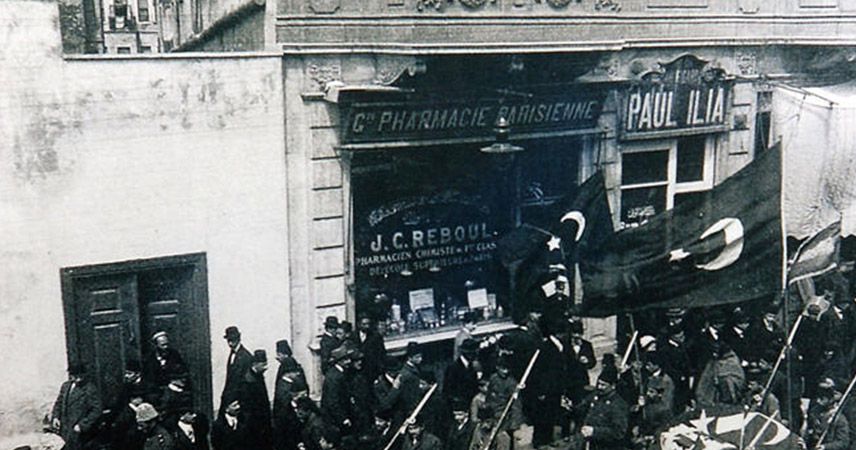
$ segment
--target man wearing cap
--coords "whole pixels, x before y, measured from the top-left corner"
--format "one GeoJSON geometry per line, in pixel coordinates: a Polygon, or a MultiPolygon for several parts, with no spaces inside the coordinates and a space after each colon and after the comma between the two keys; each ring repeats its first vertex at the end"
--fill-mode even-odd
{"type": "Polygon", "coordinates": [[[158,412],[151,404],[143,403],[137,407],[136,414],[136,420],[138,428],[144,436],[143,450],[175,450],[175,445],[172,435],[160,425],[158,412]]]}
{"type": "MultiPolygon", "coordinates": [[[[376,409],[376,414],[389,419],[395,419],[403,416],[402,405],[400,398],[401,390],[400,370],[402,369],[402,363],[394,356],[389,355],[384,358],[383,367],[383,373],[373,382],[373,391],[375,399],[376,409]]],[[[393,421],[392,427],[400,426],[400,422],[397,423],[393,421]]]]}
{"type": "Polygon", "coordinates": [[[343,343],[337,338],[336,334],[339,327],[339,322],[337,316],[329,316],[325,318],[324,325],[324,331],[319,340],[319,354],[322,373],[326,375],[327,372],[330,366],[330,359],[332,352],[343,343]]]}
{"type": "Polygon", "coordinates": [[[227,404],[222,415],[214,422],[212,426],[210,439],[213,450],[243,450],[248,448],[247,445],[253,437],[252,431],[247,425],[245,416],[241,411],[241,406],[239,400],[234,400],[227,404]]]}
{"type": "Polygon", "coordinates": [[[694,370],[689,353],[684,330],[679,330],[670,334],[659,337],[656,344],[657,350],[660,356],[661,368],[675,382],[674,409],[676,414],[682,413],[689,404],[692,396],[691,383],[694,370]]]}
{"type": "Polygon", "coordinates": [[[806,433],[804,438],[808,448],[819,450],[849,450],[851,439],[848,422],[844,414],[838,414],[834,421],[830,422],[835,412],[836,398],[840,395],[836,391],[835,384],[832,380],[826,379],[820,382],[816,390],[815,398],[811,402],[808,413],[806,433]],[[820,437],[829,426],[823,441],[818,447],[820,437]]]}
{"type": "Polygon", "coordinates": [[[386,351],[383,338],[376,330],[374,321],[368,315],[364,315],[359,318],[358,325],[358,329],[355,338],[358,348],[363,354],[363,370],[366,376],[370,380],[374,380],[381,374],[383,359],[386,355],[386,351]]]}
{"type": "Polygon", "coordinates": [[[102,412],[99,396],[95,386],[88,381],[85,365],[80,364],[71,364],[68,369],[69,379],[62,384],[57,398],[54,404],[51,415],[53,427],[64,440],[66,450],[77,450],[83,448],[89,438],[88,434],[94,427],[102,412]]]}
{"type": "Polygon", "coordinates": [[[420,387],[424,380],[422,379],[421,366],[423,359],[422,349],[420,345],[415,342],[408,342],[406,350],[406,360],[400,372],[400,391],[401,409],[397,412],[401,415],[395,418],[394,423],[402,423],[416,407],[426,392],[420,387]]]}
{"type": "Polygon", "coordinates": [[[589,444],[587,448],[598,450],[619,449],[623,448],[628,427],[628,405],[617,393],[615,388],[618,378],[617,370],[614,366],[604,367],[598,379],[595,392],[587,401],[588,406],[586,414],[579,429],[579,439],[589,444]]]}
{"type": "Polygon", "coordinates": [[[747,382],[746,395],[744,402],[751,410],[756,411],[771,417],[775,417],[774,414],[778,414],[778,417],[782,417],[779,399],[769,390],[764,398],[764,387],[769,376],[769,371],[762,363],[755,361],[750,361],[745,369],[747,382]]]}
{"type": "Polygon", "coordinates": [[[209,450],[208,439],[208,423],[204,416],[197,413],[189,408],[184,408],[180,413],[174,425],[173,436],[176,450],[209,450]]]}
{"type": "Polygon", "coordinates": [[[418,415],[413,423],[408,424],[402,450],[441,450],[443,447],[442,442],[434,435],[426,431],[422,419],[418,415]]]}
{"type": "Polygon", "coordinates": [[[152,335],[151,341],[153,345],[153,349],[145,360],[144,367],[144,377],[162,390],[166,388],[170,382],[176,379],[186,379],[188,376],[187,366],[178,351],[171,346],[169,336],[165,331],[158,331],[152,335]]]}
{"type": "Polygon", "coordinates": [[[468,339],[475,339],[473,334],[476,329],[476,313],[472,311],[468,311],[464,316],[461,322],[461,327],[455,336],[453,347],[453,360],[457,360],[460,355],[460,350],[463,343],[468,339]]]}
{"type": "Polygon", "coordinates": [[[150,391],[142,380],[142,371],[140,362],[136,360],[127,360],[123,378],[123,386],[116,403],[111,407],[110,434],[112,448],[117,449],[138,450],[142,448],[143,440],[137,429],[136,418],[136,408],[145,401],[149,401],[152,396],[150,391]]]}
{"type": "Polygon", "coordinates": [[[448,434],[444,442],[446,450],[468,450],[473,449],[473,442],[476,423],[470,418],[469,407],[469,402],[455,398],[450,403],[453,415],[453,422],[450,427],[448,434]]]}
{"type": "Polygon", "coordinates": [[[730,316],[730,326],[723,332],[723,338],[728,345],[735,351],[735,353],[744,365],[754,357],[750,342],[748,339],[748,330],[750,326],[750,317],[742,307],[735,307],[730,316]]]}
{"type": "Polygon", "coordinates": [[[641,432],[646,435],[652,435],[672,418],[674,413],[674,395],[675,387],[671,377],[662,370],[660,354],[655,350],[650,350],[643,355],[645,373],[643,377],[644,383],[644,396],[640,398],[639,406],[642,412],[641,416],[641,432]]]}
{"type": "Polygon", "coordinates": [[[241,334],[239,330],[236,326],[230,326],[225,329],[224,336],[230,351],[227,361],[226,377],[221,399],[219,415],[223,414],[228,403],[235,398],[237,390],[241,383],[242,379],[252,364],[253,360],[253,355],[241,344],[241,334]]]}
{"type": "Polygon", "coordinates": [[[245,444],[247,450],[256,449],[269,449],[272,444],[272,431],[271,406],[264,378],[264,374],[268,366],[266,350],[258,349],[253,352],[253,362],[245,374],[238,389],[238,398],[242,410],[246,416],[246,420],[252,439],[245,444]]]}
{"type": "Polygon", "coordinates": [[[445,371],[443,392],[447,400],[458,399],[465,401],[469,403],[478,391],[478,382],[481,377],[480,363],[477,359],[478,349],[478,343],[473,339],[465,339],[461,345],[459,351],[460,354],[456,360],[446,367],[445,371]]]}
{"type": "Polygon", "coordinates": [[[291,353],[291,349],[287,340],[281,340],[276,343],[277,351],[276,358],[280,364],[276,374],[273,404],[273,433],[274,449],[279,450],[293,450],[297,448],[299,429],[299,425],[293,403],[296,398],[308,395],[308,388],[303,370],[291,353]]]}
{"type": "Polygon", "coordinates": [[[350,388],[351,407],[349,411],[349,415],[352,425],[352,434],[359,436],[370,432],[373,425],[373,419],[376,408],[377,410],[373,389],[373,380],[368,377],[364,367],[365,357],[358,348],[352,352],[351,356],[352,362],[349,376],[350,388]]]}
{"type": "Polygon", "coordinates": [[[351,365],[351,351],[345,346],[341,346],[331,351],[330,358],[331,365],[325,375],[322,390],[321,404],[320,406],[322,419],[325,425],[339,428],[348,435],[352,424],[349,416],[351,409],[351,398],[349,390],[349,377],[347,373],[351,365]]]}

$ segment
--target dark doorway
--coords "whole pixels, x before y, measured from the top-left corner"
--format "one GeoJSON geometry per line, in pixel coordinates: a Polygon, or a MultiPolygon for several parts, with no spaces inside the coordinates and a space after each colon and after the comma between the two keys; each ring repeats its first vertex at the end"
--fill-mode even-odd
{"type": "Polygon", "coordinates": [[[195,409],[210,414],[212,410],[211,391],[210,340],[208,311],[206,258],[204,253],[61,269],[61,278],[66,325],[68,360],[85,364],[99,389],[105,407],[114,404],[118,396],[126,361],[133,359],[141,360],[153,347],[149,339],[156,331],[166,331],[170,335],[172,347],[179,351],[188,366],[195,409]]]}

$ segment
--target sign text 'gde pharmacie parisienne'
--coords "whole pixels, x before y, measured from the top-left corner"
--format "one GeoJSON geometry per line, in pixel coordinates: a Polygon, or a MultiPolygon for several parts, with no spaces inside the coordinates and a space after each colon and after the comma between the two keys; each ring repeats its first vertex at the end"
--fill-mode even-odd
{"type": "Polygon", "coordinates": [[[515,134],[594,128],[601,113],[605,92],[594,88],[585,92],[569,95],[544,97],[540,96],[500,99],[480,99],[449,101],[375,103],[357,103],[350,105],[344,129],[344,143],[454,139],[478,137],[491,138],[498,117],[506,117],[515,134]]]}

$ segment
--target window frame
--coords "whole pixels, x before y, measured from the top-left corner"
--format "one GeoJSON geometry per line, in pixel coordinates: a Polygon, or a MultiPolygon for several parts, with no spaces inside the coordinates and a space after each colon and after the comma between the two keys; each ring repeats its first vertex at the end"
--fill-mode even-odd
{"type": "Polygon", "coordinates": [[[631,190],[666,186],[666,210],[671,210],[674,206],[675,195],[704,191],[712,189],[714,185],[715,152],[718,140],[716,135],[709,135],[705,137],[704,158],[701,181],[677,182],[677,170],[678,142],[680,138],[663,139],[634,142],[630,144],[625,144],[619,151],[619,193],[618,200],[619,222],[622,227],[628,226],[623,223],[622,219],[624,211],[621,202],[623,192],[631,190]],[[624,155],[629,154],[648,153],[668,150],[667,175],[666,180],[652,182],[625,184],[621,183],[624,165],[624,155]]]}

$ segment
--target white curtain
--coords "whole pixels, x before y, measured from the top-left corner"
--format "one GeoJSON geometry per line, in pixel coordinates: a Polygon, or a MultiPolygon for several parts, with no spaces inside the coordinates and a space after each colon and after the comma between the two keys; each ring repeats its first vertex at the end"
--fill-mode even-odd
{"type": "Polygon", "coordinates": [[[777,88],[773,96],[773,134],[782,141],[784,164],[784,216],[788,235],[800,238],[805,238],[842,217],[842,235],[856,234],[856,82],[846,84],[801,90],[785,87],[777,88]]]}

